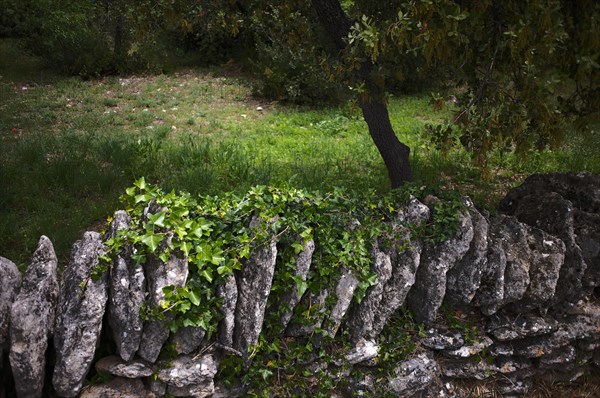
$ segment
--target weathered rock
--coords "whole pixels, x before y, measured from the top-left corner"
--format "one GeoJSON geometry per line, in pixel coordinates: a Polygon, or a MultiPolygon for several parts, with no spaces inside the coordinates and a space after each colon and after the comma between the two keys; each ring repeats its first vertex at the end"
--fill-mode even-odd
{"type": "Polygon", "coordinates": [[[466,253],[447,273],[447,279],[446,294],[450,303],[466,305],[470,304],[477,291],[480,286],[483,270],[487,268],[488,235],[489,223],[473,206],[469,206],[469,211],[473,224],[473,237],[469,249],[466,253]]]}
{"type": "Polygon", "coordinates": [[[12,305],[21,285],[21,275],[15,264],[9,260],[3,257],[0,257],[0,369],[3,356],[4,343],[8,340],[10,317],[10,313],[12,305]]]}
{"type": "MultiPolygon", "coordinates": [[[[160,307],[166,297],[162,289],[167,286],[184,287],[186,283],[188,274],[188,262],[186,257],[180,259],[172,253],[169,259],[165,264],[157,258],[150,258],[145,268],[148,286],[149,300],[149,307],[160,307]]],[[[150,362],[155,362],[159,355],[163,345],[169,337],[169,330],[166,325],[166,321],[156,320],[149,320],[144,323],[142,335],[137,355],[150,362]]],[[[168,245],[172,236],[168,236],[161,245],[168,245]]]]}
{"type": "Polygon", "coordinates": [[[250,257],[236,274],[236,279],[238,295],[235,313],[235,326],[233,336],[233,347],[245,356],[249,354],[249,348],[258,342],[258,338],[263,326],[264,314],[274,274],[277,251],[274,237],[263,246],[255,248],[250,257]]]}
{"type": "Polygon", "coordinates": [[[581,211],[576,209],[574,217],[574,223],[575,241],[581,250],[583,258],[586,263],[587,267],[582,281],[585,288],[592,288],[600,286],[600,213],[595,214],[581,211]]]}
{"type": "Polygon", "coordinates": [[[460,333],[453,331],[443,330],[439,330],[435,328],[431,328],[426,331],[425,337],[418,340],[424,346],[432,350],[452,350],[457,349],[463,346],[465,342],[464,339],[460,333]]]}
{"type": "Polygon", "coordinates": [[[244,396],[246,392],[241,383],[239,384],[234,384],[233,386],[227,387],[219,384],[215,385],[214,393],[210,398],[236,398],[244,396]]]}
{"type": "Polygon", "coordinates": [[[503,378],[498,381],[497,385],[497,389],[500,394],[504,397],[525,396],[531,389],[533,384],[531,380],[518,378],[510,379],[512,378],[503,378]]]}
{"type": "Polygon", "coordinates": [[[167,384],[159,380],[153,376],[145,379],[145,383],[150,392],[156,397],[162,397],[166,395],[167,391],[167,384]]]}
{"type": "Polygon", "coordinates": [[[503,247],[501,235],[501,223],[494,219],[490,226],[489,232],[487,262],[482,272],[481,282],[480,287],[473,298],[472,303],[479,308],[484,314],[489,315],[494,314],[499,308],[504,298],[504,291],[505,281],[504,277],[506,266],[506,256],[503,247]]]}
{"type": "Polygon", "coordinates": [[[182,387],[171,386],[173,385],[168,386],[168,392],[171,396],[178,397],[188,397],[197,398],[212,397],[214,390],[214,383],[212,379],[203,383],[182,387]]]}
{"type": "Polygon", "coordinates": [[[373,335],[379,334],[383,329],[392,315],[403,305],[408,294],[416,279],[416,273],[420,263],[422,245],[420,241],[416,240],[410,242],[410,246],[401,252],[393,251],[390,256],[392,265],[392,274],[384,288],[380,305],[375,313],[373,322],[372,331],[373,335]]]}
{"type": "Polygon", "coordinates": [[[396,219],[396,223],[407,226],[408,225],[414,225],[416,226],[428,220],[430,216],[430,211],[429,207],[424,204],[420,202],[415,198],[411,198],[408,204],[399,210],[396,219]]]}
{"type": "MultiPolygon", "coordinates": [[[[293,273],[295,278],[299,278],[303,282],[305,282],[312,262],[312,257],[315,247],[314,241],[310,240],[305,245],[303,249],[296,257],[295,262],[296,266],[293,273]]],[[[282,329],[286,328],[293,314],[293,310],[300,301],[303,291],[300,291],[300,287],[297,282],[292,288],[285,292],[280,303],[288,310],[281,315],[281,321],[282,329]]]]}
{"type": "Polygon", "coordinates": [[[416,274],[416,280],[408,295],[408,306],[414,313],[417,320],[421,322],[432,323],[436,317],[445,295],[446,285],[446,275],[456,262],[463,257],[468,250],[473,236],[473,225],[470,216],[460,213],[459,218],[459,229],[454,237],[449,240],[437,245],[426,245],[421,256],[421,261],[416,274]]]}
{"type": "Polygon", "coordinates": [[[327,289],[323,289],[318,295],[312,292],[308,291],[304,295],[298,308],[309,309],[310,307],[311,319],[299,318],[297,323],[292,319],[285,331],[283,335],[290,337],[298,337],[311,334],[317,329],[321,327],[325,318],[328,308],[326,304],[326,300],[329,295],[329,291],[327,289]]]}
{"type": "Polygon", "coordinates": [[[506,257],[506,265],[504,277],[504,297],[500,305],[515,302],[522,299],[530,283],[529,268],[530,270],[529,253],[529,249],[527,239],[527,229],[525,225],[519,222],[514,218],[500,216],[502,224],[501,235],[502,233],[502,248],[506,257]]]}
{"type": "Polygon", "coordinates": [[[96,347],[99,342],[102,323],[108,296],[107,278],[106,273],[96,281],[92,277],[92,273],[99,264],[99,257],[103,252],[104,248],[99,234],[95,232],[86,232],[81,240],[74,244],[69,263],[62,274],[61,289],[57,311],[57,321],[54,339],[54,344],[56,351],[56,362],[53,375],[53,385],[58,394],[64,397],[75,397],[81,389],[86,375],[91,367],[96,347]]]}
{"type": "Polygon", "coordinates": [[[328,333],[330,337],[334,337],[351,303],[355,290],[358,285],[358,279],[353,275],[351,271],[344,268],[342,270],[342,274],[336,286],[336,298],[337,300],[332,310],[326,325],[325,329],[328,333]]]}
{"type": "Polygon", "coordinates": [[[335,362],[338,366],[342,366],[344,364],[354,365],[360,363],[368,361],[377,357],[379,348],[377,344],[372,340],[360,339],[353,348],[344,355],[344,360],[335,362]]]}
{"type": "Polygon", "coordinates": [[[48,340],[54,332],[56,308],[59,288],[56,274],[57,260],[52,243],[46,236],[42,236],[28,268],[23,278],[20,290],[11,306],[9,332],[11,344],[9,357],[18,397],[41,397],[45,376],[46,352],[48,345],[48,340]]]}
{"type": "Polygon", "coordinates": [[[218,337],[220,344],[226,347],[233,347],[233,333],[235,325],[235,311],[238,295],[237,287],[235,278],[232,274],[226,278],[225,282],[217,287],[217,297],[222,299],[221,311],[223,315],[223,319],[219,322],[218,329],[218,337]]]}
{"type": "Polygon", "coordinates": [[[574,347],[568,344],[567,346],[556,349],[552,351],[552,353],[545,355],[540,358],[540,367],[545,368],[553,368],[557,366],[562,366],[573,363],[576,359],[576,351],[574,347]]]}
{"type": "MultiPolygon", "coordinates": [[[[117,351],[123,360],[128,361],[132,359],[139,347],[143,328],[143,322],[140,316],[140,310],[145,297],[146,282],[142,264],[135,265],[131,259],[132,247],[126,247],[113,262],[109,277],[109,290],[108,319],[117,351]]],[[[119,230],[128,228],[130,221],[129,216],[123,211],[116,211],[109,233],[107,237],[112,238],[116,237],[119,230]]]]}
{"type": "Polygon", "coordinates": [[[530,262],[529,273],[530,282],[528,287],[521,300],[512,306],[518,311],[523,312],[534,309],[540,309],[545,312],[554,296],[559,278],[559,273],[564,261],[565,246],[561,240],[550,235],[537,228],[527,228],[527,241],[530,250],[528,258],[530,262]]]}
{"type": "Polygon", "coordinates": [[[439,372],[437,364],[432,354],[428,352],[417,354],[399,364],[394,371],[394,375],[389,381],[389,389],[400,397],[411,397],[428,388],[433,383],[439,372]]]}
{"type": "Polygon", "coordinates": [[[107,373],[111,375],[131,379],[141,378],[151,376],[153,372],[152,368],[148,366],[145,362],[138,360],[134,360],[127,362],[123,360],[118,356],[114,355],[105,357],[99,360],[95,363],[95,368],[98,373],[107,373]]]}
{"type": "Polygon", "coordinates": [[[113,398],[117,397],[122,398],[151,398],[150,392],[145,387],[142,381],[138,379],[130,379],[118,377],[108,382],[100,384],[92,385],[84,389],[79,397],[80,398],[113,398]]]}
{"type": "Polygon", "coordinates": [[[191,327],[182,327],[177,330],[177,332],[171,334],[169,341],[171,343],[177,354],[189,354],[199,348],[204,338],[206,333],[203,328],[190,326],[191,327]]]}
{"type": "Polygon", "coordinates": [[[161,368],[158,372],[158,379],[164,383],[170,388],[172,387],[183,388],[193,386],[197,386],[211,384],[217,371],[217,363],[212,355],[208,354],[200,357],[196,357],[188,355],[180,356],[167,363],[161,363],[161,368]]]}
{"type": "Polygon", "coordinates": [[[545,318],[531,314],[505,315],[496,314],[490,318],[485,331],[491,334],[499,341],[506,341],[551,334],[557,330],[558,324],[555,320],[548,316],[544,317],[545,318]]]}
{"type": "Polygon", "coordinates": [[[478,361],[474,361],[471,359],[446,359],[438,361],[438,365],[441,373],[444,377],[463,379],[467,379],[484,380],[494,375],[497,370],[495,366],[490,364],[483,360],[478,361]]]}
{"type": "Polygon", "coordinates": [[[484,313],[490,315],[496,312],[499,308],[512,303],[513,310],[517,312],[538,308],[545,309],[550,305],[556,287],[563,258],[564,246],[561,241],[539,229],[531,227],[521,223],[513,217],[501,215],[492,221],[490,229],[490,243],[488,251],[488,264],[482,275],[482,284],[475,297],[473,303],[481,308],[484,313]]]}
{"type": "Polygon", "coordinates": [[[541,229],[548,233],[561,239],[564,243],[566,249],[564,263],[560,270],[560,275],[556,290],[555,302],[562,304],[564,300],[574,303],[585,296],[587,292],[582,287],[582,281],[587,268],[582,252],[575,240],[574,223],[574,208],[572,203],[557,193],[552,192],[548,193],[534,193],[520,198],[513,208],[514,215],[522,222],[541,229]]]}
{"type": "Polygon", "coordinates": [[[415,281],[416,273],[420,263],[422,244],[420,240],[412,237],[408,225],[418,226],[429,218],[429,208],[415,199],[412,199],[407,206],[400,210],[396,222],[393,226],[393,230],[400,237],[400,241],[393,242],[390,248],[386,250],[390,257],[393,272],[385,285],[379,305],[375,312],[372,327],[372,336],[379,335],[390,318],[404,302],[409,291],[415,281]]]}
{"type": "Polygon", "coordinates": [[[583,173],[559,173],[535,174],[530,176],[518,187],[511,189],[503,200],[499,203],[499,209],[506,214],[514,214],[515,209],[519,204],[522,198],[529,195],[537,195],[554,192],[573,203],[575,207],[584,211],[592,213],[600,213],[600,175],[581,172],[583,173]]]}
{"type": "Polygon", "coordinates": [[[351,342],[357,343],[361,339],[367,337],[372,337],[374,317],[378,311],[385,285],[391,277],[392,271],[392,266],[390,256],[380,250],[376,244],[373,249],[373,264],[371,270],[377,277],[376,283],[368,288],[360,304],[356,304],[350,314],[348,324],[351,342]]]}
{"type": "Polygon", "coordinates": [[[447,350],[444,351],[444,355],[451,357],[460,358],[469,358],[480,353],[494,343],[489,337],[485,336],[479,336],[478,340],[470,344],[461,346],[460,348],[447,350]]]}

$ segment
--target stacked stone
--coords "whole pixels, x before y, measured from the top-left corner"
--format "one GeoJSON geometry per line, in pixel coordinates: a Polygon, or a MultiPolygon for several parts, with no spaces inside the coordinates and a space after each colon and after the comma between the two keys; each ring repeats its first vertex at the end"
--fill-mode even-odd
{"type": "MultiPolygon", "coordinates": [[[[273,304],[289,309],[277,322],[285,337],[309,335],[318,327],[334,338],[341,327],[346,329],[354,346],[330,364],[317,364],[321,369],[351,366],[367,366],[364,379],[348,383],[356,390],[372,391],[383,388],[400,396],[458,394],[447,381],[462,379],[497,379],[496,387],[506,394],[526,394],[532,377],[553,372],[571,381],[579,376],[588,364],[600,362],[600,304],[593,292],[600,284],[600,177],[583,174],[531,176],[522,186],[511,191],[501,204],[502,214],[492,218],[480,213],[467,199],[455,236],[439,244],[422,242],[409,226],[429,222],[437,199],[430,197],[422,203],[415,199],[399,211],[392,225],[400,241],[388,246],[374,241],[372,270],[378,277],[359,304],[351,301],[359,280],[346,268],[332,289],[300,296],[296,285],[273,304]],[[402,307],[408,308],[427,326],[426,333],[415,341],[418,348],[410,357],[397,365],[387,383],[375,385],[368,369],[376,365],[378,337],[394,313],[402,307]],[[292,321],[295,308],[304,302],[321,303],[312,324],[297,324],[292,321]],[[444,302],[467,319],[471,330],[450,327],[439,311],[444,302]]],[[[0,351],[8,349],[17,397],[41,397],[46,384],[46,351],[53,345],[56,358],[51,379],[55,394],[64,397],[129,396],[133,397],[170,396],[217,397],[238,396],[243,391],[227,391],[214,386],[219,360],[226,353],[239,354],[247,364],[251,359],[250,348],[257,343],[262,330],[276,265],[277,248],[275,238],[255,250],[240,271],[236,271],[218,290],[224,316],[214,340],[208,341],[202,328],[186,327],[172,334],[164,321],[140,319],[142,304],[161,306],[164,286],[185,286],[188,274],[188,261],[181,253],[163,261],[156,257],[150,258],[144,268],[132,262],[133,248],[125,246],[106,274],[98,278],[91,277],[104,250],[100,234],[89,232],[75,244],[69,264],[65,267],[59,291],[56,273],[57,261],[50,241],[43,236],[22,282],[14,264],[0,257],[0,351]],[[103,329],[108,325],[116,348],[114,354],[93,362],[103,329]],[[93,365],[98,373],[114,376],[112,381],[85,389],[81,388],[93,365]],[[158,358],[165,343],[174,347],[175,357],[166,361],[158,358]]],[[[310,241],[297,256],[295,278],[306,282],[316,244],[310,241]]],[[[117,212],[106,238],[114,237],[131,222],[125,212],[117,212]]],[[[149,205],[148,212],[161,210],[149,205]]]]}

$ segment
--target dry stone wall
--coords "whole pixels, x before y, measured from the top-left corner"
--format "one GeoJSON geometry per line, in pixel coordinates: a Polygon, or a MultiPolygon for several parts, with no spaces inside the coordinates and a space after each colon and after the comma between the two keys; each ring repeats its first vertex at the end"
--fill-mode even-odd
{"type": "MultiPolygon", "coordinates": [[[[486,380],[505,396],[526,395],[534,378],[552,374],[554,379],[574,380],[587,372],[598,372],[600,362],[600,176],[585,174],[532,175],[523,185],[510,191],[500,205],[500,214],[491,217],[467,203],[456,235],[439,244],[427,243],[403,228],[403,224],[425,222],[431,215],[434,197],[423,203],[414,199],[397,213],[395,228],[403,232],[404,240],[390,245],[374,244],[372,270],[378,277],[359,304],[351,301],[358,282],[352,272],[344,269],[333,291],[299,295],[297,288],[285,293],[279,305],[286,308],[279,321],[283,336],[306,337],[319,327],[335,338],[341,329],[347,330],[352,346],[338,358],[326,363],[307,364],[307,369],[324,369],[346,381],[343,393],[377,396],[383,391],[396,396],[463,396],[454,383],[459,380],[486,380]],[[424,331],[414,338],[415,350],[397,363],[383,382],[376,377],[377,357],[384,354],[378,338],[397,310],[411,309],[424,331]],[[291,320],[295,307],[304,301],[330,303],[331,309],[315,317],[317,324],[297,324],[291,320]],[[440,313],[444,302],[448,310],[470,321],[468,331],[440,313]]],[[[219,363],[226,355],[240,355],[247,364],[264,326],[265,313],[277,267],[277,237],[253,252],[245,267],[231,275],[217,290],[223,316],[217,333],[209,337],[201,327],[183,327],[173,334],[164,320],[142,320],[139,311],[144,302],[159,304],[165,285],[184,286],[188,277],[188,261],[173,255],[165,261],[152,259],[143,267],[132,263],[133,248],[124,248],[108,274],[93,279],[92,272],[104,250],[101,235],[89,231],[74,246],[69,264],[64,268],[59,289],[56,257],[50,240],[43,236],[22,280],[13,263],[0,256],[0,371],[3,375],[0,396],[39,397],[46,395],[65,397],[158,397],[165,396],[220,397],[244,396],[244,384],[226,390],[216,377],[219,363]],[[110,376],[111,380],[84,388],[84,381],[91,371],[110,376]],[[175,351],[168,360],[158,357],[166,342],[175,351]],[[110,342],[114,352],[98,355],[103,339],[110,342]]],[[[296,259],[294,275],[300,283],[306,280],[316,242],[309,241],[296,259]]],[[[128,214],[118,211],[106,238],[129,226],[128,214]]]]}

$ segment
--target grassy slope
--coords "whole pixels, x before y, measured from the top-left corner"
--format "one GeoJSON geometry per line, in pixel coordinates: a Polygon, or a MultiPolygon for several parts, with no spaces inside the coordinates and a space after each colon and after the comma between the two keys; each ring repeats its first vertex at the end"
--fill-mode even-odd
{"type": "MultiPolygon", "coordinates": [[[[0,48],[0,253],[23,266],[33,251],[40,234],[46,234],[52,239],[63,264],[72,244],[84,230],[98,225],[119,206],[118,197],[133,180],[142,175],[165,188],[212,194],[232,190],[244,191],[252,185],[285,182],[302,188],[326,190],[336,185],[356,189],[386,190],[388,186],[385,170],[358,111],[349,106],[315,109],[293,107],[275,103],[265,103],[252,97],[249,84],[224,70],[186,70],[170,75],[109,78],[90,81],[56,76],[42,68],[37,61],[18,52],[13,42],[1,40],[0,48]]],[[[574,149],[532,156],[526,163],[507,155],[494,159],[489,179],[482,179],[480,172],[469,165],[467,154],[458,149],[446,155],[432,149],[422,132],[425,123],[441,122],[451,110],[435,111],[429,104],[427,95],[390,99],[390,114],[399,138],[411,146],[416,178],[426,184],[440,183],[463,190],[481,203],[491,203],[509,186],[521,180],[525,172],[557,170],[600,170],[600,161],[593,145],[573,145],[574,149]]]]}

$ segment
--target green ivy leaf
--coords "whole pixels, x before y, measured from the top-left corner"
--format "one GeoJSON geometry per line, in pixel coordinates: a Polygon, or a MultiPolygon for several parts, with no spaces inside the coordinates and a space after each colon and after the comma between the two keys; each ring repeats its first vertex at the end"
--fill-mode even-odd
{"type": "Polygon", "coordinates": [[[141,242],[145,244],[150,250],[153,254],[154,253],[163,239],[162,235],[149,234],[142,237],[141,242]]]}

